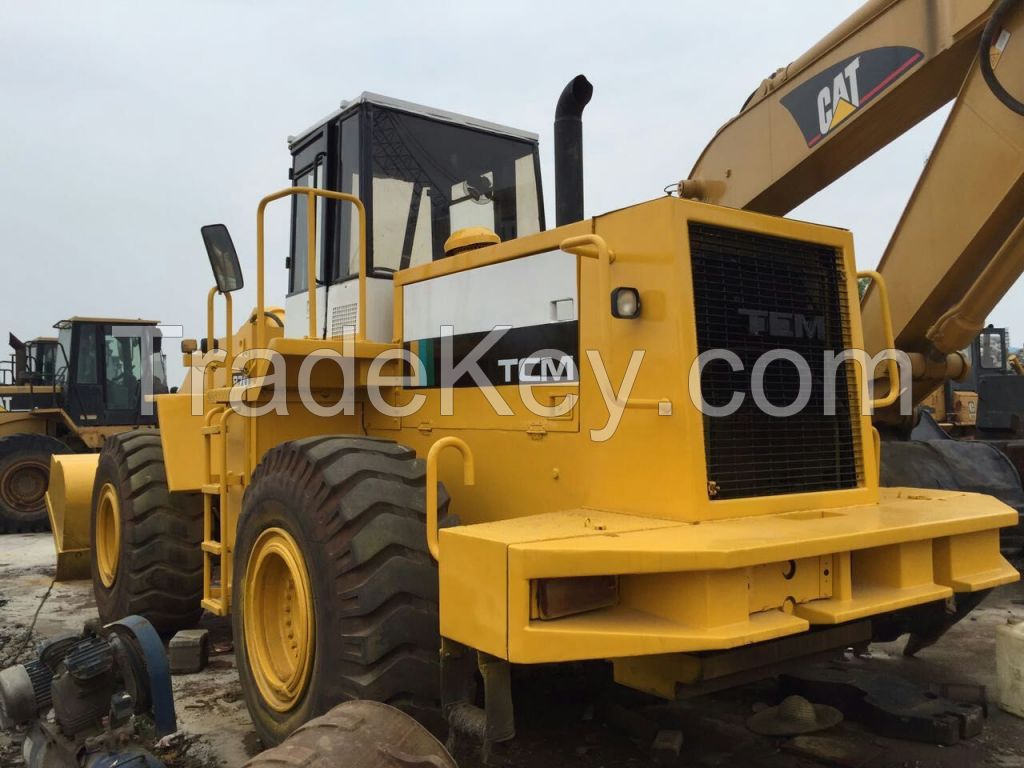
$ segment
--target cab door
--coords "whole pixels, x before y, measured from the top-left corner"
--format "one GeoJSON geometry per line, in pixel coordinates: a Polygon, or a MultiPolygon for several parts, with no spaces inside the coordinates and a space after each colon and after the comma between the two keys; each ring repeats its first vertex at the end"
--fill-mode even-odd
{"type": "MultiPolygon", "coordinates": [[[[143,399],[147,392],[166,391],[166,387],[155,379],[151,364],[151,356],[146,355],[147,349],[141,334],[133,333],[125,334],[123,327],[119,329],[105,324],[101,339],[101,356],[103,387],[103,410],[102,421],[104,425],[118,426],[156,424],[155,414],[142,415],[143,399]],[[147,388],[147,378],[151,384],[147,388]]],[[[154,347],[158,341],[153,338],[154,347]]]]}
{"type": "Polygon", "coordinates": [[[71,350],[71,358],[67,373],[67,393],[65,399],[65,409],[75,423],[84,426],[96,426],[102,422],[104,393],[101,369],[102,353],[100,328],[94,323],[74,323],[72,327],[71,350]]]}

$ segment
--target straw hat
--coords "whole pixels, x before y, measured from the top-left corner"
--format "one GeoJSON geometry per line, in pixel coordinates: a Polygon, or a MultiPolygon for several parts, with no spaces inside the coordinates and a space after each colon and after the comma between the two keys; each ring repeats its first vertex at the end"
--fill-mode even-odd
{"type": "Polygon", "coordinates": [[[843,715],[838,709],[825,705],[813,704],[803,697],[794,695],[784,699],[780,705],[767,708],[749,718],[747,722],[748,728],[757,734],[773,736],[788,736],[809,733],[827,729],[836,725],[842,721],[843,715]]]}

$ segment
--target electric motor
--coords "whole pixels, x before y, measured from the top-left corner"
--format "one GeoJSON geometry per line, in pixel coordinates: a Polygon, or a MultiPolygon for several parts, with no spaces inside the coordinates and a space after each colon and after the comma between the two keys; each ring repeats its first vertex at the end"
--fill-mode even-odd
{"type": "Polygon", "coordinates": [[[167,659],[158,635],[147,620],[134,616],[101,628],[88,625],[80,635],[64,635],[41,645],[36,659],[0,671],[0,728],[29,727],[23,750],[29,768],[61,768],[77,766],[160,766],[159,761],[138,745],[135,716],[144,715],[154,719],[158,737],[175,731],[176,724],[167,659]],[[46,715],[53,710],[52,722],[46,715]]]}

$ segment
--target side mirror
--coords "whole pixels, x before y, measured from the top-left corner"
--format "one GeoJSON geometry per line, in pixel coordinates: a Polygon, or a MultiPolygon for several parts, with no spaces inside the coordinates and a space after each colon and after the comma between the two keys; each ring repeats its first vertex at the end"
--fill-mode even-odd
{"type": "Polygon", "coordinates": [[[227,227],[222,224],[214,224],[201,227],[201,232],[218,289],[223,293],[229,293],[243,288],[243,277],[237,254],[227,227]]]}

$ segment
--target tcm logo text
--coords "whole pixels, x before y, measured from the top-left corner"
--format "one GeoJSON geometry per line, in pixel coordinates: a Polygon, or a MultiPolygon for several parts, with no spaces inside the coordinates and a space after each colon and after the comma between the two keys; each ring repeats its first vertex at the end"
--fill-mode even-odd
{"type": "Polygon", "coordinates": [[[759,336],[766,335],[777,338],[802,339],[818,339],[824,341],[826,337],[824,316],[806,316],[802,314],[759,310],[739,309],[738,313],[746,318],[748,322],[748,333],[753,336],[759,336]]]}

